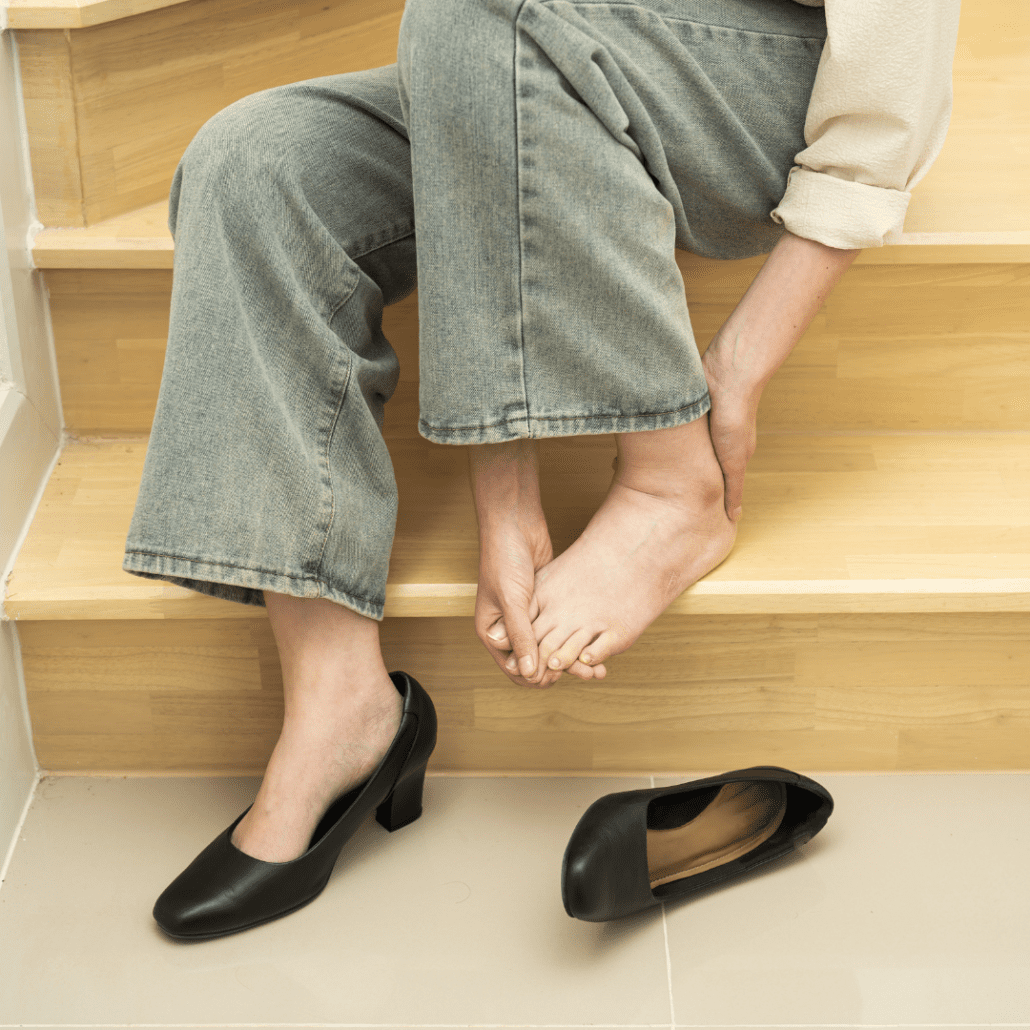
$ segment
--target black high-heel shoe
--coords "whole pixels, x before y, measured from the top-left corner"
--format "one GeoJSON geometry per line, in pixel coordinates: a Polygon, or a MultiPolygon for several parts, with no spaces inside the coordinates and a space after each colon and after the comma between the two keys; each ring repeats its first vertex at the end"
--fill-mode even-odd
{"type": "Polygon", "coordinates": [[[779,767],[754,767],[684,784],[610,794],[593,803],[582,816],[569,841],[562,865],[562,897],[568,915],[587,921],[599,922],[626,916],[739,877],[800,847],[823,828],[833,809],[833,799],[825,788],[807,777],[779,767]]]}
{"type": "Polygon", "coordinates": [[[437,721],[433,702],[418,681],[401,671],[389,674],[405,701],[400,726],[387,754],[369,778],[332,803],[314,831],[308,850],[298,858],[284,863],[265,862],[242,852],[231,843],[232,833],[249,808],[221,834],[160,894],[152,913],[166,934],[180,940],[203,940],[227,935],[266,923],[301,908],[320,894],[328,881],[340,851],[374,807],[377,821],[391,832],[416,820],[422,813],[422,795],[426,766],[436,743],[437,721]]]}

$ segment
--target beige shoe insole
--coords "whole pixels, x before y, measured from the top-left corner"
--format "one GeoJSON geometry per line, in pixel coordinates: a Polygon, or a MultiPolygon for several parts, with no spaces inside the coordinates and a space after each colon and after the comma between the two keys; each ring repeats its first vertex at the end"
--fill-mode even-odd
{"type": "Polygon", "coordinates": [[[726,784],[702,812],[681,827],[646,831],[650,888],[709,870],[746,854],[771,837],[780,826],[787,807],[786,786],[781,782],[751,781],[726,784]]]}

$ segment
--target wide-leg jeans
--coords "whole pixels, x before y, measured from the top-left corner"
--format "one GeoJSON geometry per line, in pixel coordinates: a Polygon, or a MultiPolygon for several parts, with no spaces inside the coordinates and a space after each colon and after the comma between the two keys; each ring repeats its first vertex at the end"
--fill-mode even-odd
{"type": "Polygon", "coordinates": [[[418,289],[420,434],[439,444],[485,444],[517,439],[649,431],[697,420],[710,404],[674,252],[676,247],[723,260],[767,253],[783,230],[770,219],[804,139],[804,118],[826,35],[824,11],[781,0],[407,0],[395,66],[287,84],[243,98],[209,120],[186,149],[171,184],[169,223],[176,246],[169,337],[159,397],[123,568],[238,602],[263,604],[262,590],[329,599],[381,620],[397,509],[397,487],[382,431],[384,408],[398,382],[398,358],[382,331],[382,310],[418,289]]]}

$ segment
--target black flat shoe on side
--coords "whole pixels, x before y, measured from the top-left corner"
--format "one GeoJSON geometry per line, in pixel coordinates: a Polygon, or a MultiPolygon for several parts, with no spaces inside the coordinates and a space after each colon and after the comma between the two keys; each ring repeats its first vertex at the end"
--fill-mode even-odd
{"type": "Polygon", "coordinates": [[[602,797],[587,809],[570,837],[562,865],[562,898],[569,916],[597,923],[626,916],[734,879],[797,849],[822,829],[833,810],[833,799],[823,786],[805,776],[777,767],[754,767],[680,785],[616,793],[602,797]]]}
{"type": "Polygon", "coordinates": [[[333,802],[316,828],[307,851],[295,860],[282,863],[265,862],[247,855],[231,844],[231,835],[249,808],[209,845],[160,895],[152,912],[164,933],[181,940],[201,940],[223,936],[266,923],[296,910],[309,903],[323,891],[342,848],[374,808],[378,822],[391,832],[420,817],[425,769],[436,743],[437,719],[431,698],[414,678],[400,671],[389,674],[404,700],[401,723],[389,750],[370,778],[333,802]]]}

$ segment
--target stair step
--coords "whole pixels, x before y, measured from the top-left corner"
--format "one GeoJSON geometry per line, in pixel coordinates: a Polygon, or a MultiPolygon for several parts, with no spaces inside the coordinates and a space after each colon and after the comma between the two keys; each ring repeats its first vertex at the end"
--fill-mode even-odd
{"type": "Polygon", "coordinates": [[[11,29],[75,29],[103,24],[159,9],[190,2],[192,0],[8,0],[8,24],[11,29]]]}
{"type": "MultiPolygon", "coordinates": [[[[1030,426],[1030,335],[1025,300],[1030,284],[1030,259],[1009,262],[993,252],[1008,245],[982,247],[970,258],[970,247],[958,246],[967,255],[961,263],[918,262],[913,264],[864,262],[852,268],[838,285],[796,349],[765,390],[759,414],[759,431],[1021,430],[1030,426]]],[[[158,394],[167,339],[172,273],[169,269],[52,269],[46,271],[65,419],[69,432],[83,437],[149,434],[158,394]]],[[[762,258],[731,262],[711,261],[677,251],[695,336],[702,351],[737,303],[761,265],[762,258]]],[[[385,310],[382,328],[401,359],[401,382],[387,409],[386,436],[418,436],[418,298],[415,294],[385,310]]],[[[863,253],[873,259],[896,252],[915,255],[945,247],[897,246],[863,253]]]]}
{"type": "MultiPolygon", "coordinates": [[[[606,771],[769,764],[826,769],[1030,769],[1030,433],[1014,434],[766,435],[752,463],[738,544],[726,562],[681,596],[626,654],[611,660],[607,679],[589,686],[567,676],[551,691],[517,690],[499,673],[473,632],[477,537],[462,450],[413,440],[389,441],[401,484],[401,505],[381,640],[388,667],[405,669],[431,687],[440,715],[440,740],[433,768],[469,772],[606,771]]],[[[145,451],[145,440],[69,444],[48,488],[9,582],[7,615],[17,618],[35,743],[40,765],[51,770],[259,772],[272,751],[282,719],[281,672],[265,610],[222,601],[121,572],[121,555],[145,451]]],[[[557,552],[570,545],[604,494],[614,448],[609,437],[543,441],[542,492],[557,552]]]]}
{"type": "MultiPolygon", "coordinates": [[[[173,269],[174,243],[168,227],[168,201],[164,198],[145,207],[106,219],[86,227],[45,228],[36,235],[32,250],[35,266],[42,269],[173,269]]],[[[1030,233],[1029,229],[1022,231],[1007,230],[964,232],[905,231],[897,244],[865,250],[859,256],[855,264],[1007,264],[1030,263],[1030,233]]],[[[676,251],[682,272],[694,260],[711,263],[682,251],[676,251]]],[[[764,258],[729,264],[758,268],[764,258]]]]}
{"type": "MultiPolygon", "coordinates": [[[[304,77],[315,77],[393,64],[404,0],[382,0],[375,4],[345,0],[294,0],[270,16],[260,0],[207,0],[149,9],[151,0],[112,0],[106,11],[120,16],[81,32],[53,22],[59,7],[13,3],[10,13],[20,52],[26,115],[40,218],[48,226],[85,226],[165,199],[177,162],[200,126],[220,110],[246,95],[304,77]]],[[[1030,197],[1025,189],[1025,154],[1030,143],[1030,64],[1030,8],[1020,0],[993,0],[963,6],[954,68],[955,98],[950,131],[942,153],[914,193],[905,228],[911,233],[1025,232],[1030,229],[1030,197]]],[[[64,7],[70,18],[91,19],[92,4],[64,7]]]]}
{"type": "Polygon", "coordinates": [[[384,66],[395,62],[404,0],[292,0],[271,10],[260,0],[207,0],[161,7],[128,16],[80,30],[65,28],[16,28],[29,141],[40,221],[47,225],[85,226],[166,198],[174,169],[190,141],[209,118],[241,97],[289,82],[384,66]]]}
{"type": "MultiPolygon", "coordinates": [[[[764,434],[748,472],[745,512],[735,549],[727,560],[673,603],[671,614],[750,614],[878,612],[1030,612],[1030,433],[875,435],[764,434]]],[[[21,620],[252,618],[264,617],[263,609],[223,601],[121,571],[122,551],[142,471],[146,441],[68,444],[54,472],[8,584],[7,614],[21,620]]],[[[478,562],[477,530],[465,468],[465,448],[440,447],[418,439],[389,440],[400,490],[400,508],[386,604],[386,616],[468,616],[473,614],[478,562]]],[[[542,490],[557,552],[574,541],[602,500],[611,475],[612,439],[606,436],[542,441],[542,490]]]]}

